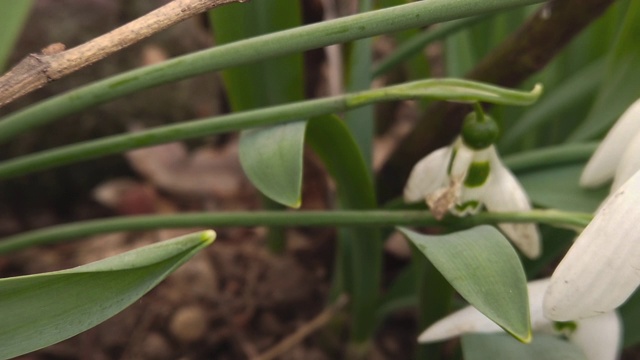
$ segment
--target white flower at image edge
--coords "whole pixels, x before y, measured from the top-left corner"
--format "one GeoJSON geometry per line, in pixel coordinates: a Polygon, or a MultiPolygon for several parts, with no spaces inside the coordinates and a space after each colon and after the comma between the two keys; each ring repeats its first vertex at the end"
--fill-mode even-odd
{"type": "Polygon", "coordinates": [[[590,317],[608,312],[620,306],[633,294],[640,284],[640,170],[607,198],[601,206],[588,226],[584,229],[555,270],[551,278],[551,283],[544,300],[545,315],[551,319],[561,321],[590,317]]]}
{"type": "Polygon", "coordinates": [[[581,186],[589,188],[594,188],[603,185],[608,181],[613,178],[612,191],[617,189],[636,172],[640,170],[640,99],[638,99],[625,111],[600,144],[586,166],[582,174],[580,181],[581,186]]]}
{"type": "MultiPolygon", "coordinates": [[[[575,321],[575,330],[571,331],[566,327],[562,330],[558,330],[552,321],[543,316],[543,300],[544,294],[550,282],[548,278],[530,282],[528,286],[531,322],[533,331],[567,336],[568,340],[581,349],[588,360],[613,360],[617,358],[619,351],[622,332],[621,322],[618,315],[615,311],[608,312],[595,317],[575,321]]],[[[439,341],[469,333],[489,333],[504,332],[501,328],[473,307],[469,306],[454,313],[438,321],[428,328],[419,336],[418,341],[422,343],[439,341]]],[[[533,339],[535,343],[535,333],[533,339]]]]}
{"type": "MultiPolygon", "coordinates": [[[[493,145],[481,150],[475,150],[465,145],[459,137],[452,146],[441,148],[431,153],[416,164],[410,175],[404,191],[404,199],[408,202],[426,201],[435,217],[439,220],[448,212],[461,216],[478,213],[483,205],[491,212],[510,212],[532,210],[527,194],[515,177],[502,163],[493,145]]],[[[538,257],[541,251],[540,238],[536,225],[527,223],[502,223],[498,226],[512,242],[529,258],[538,257]]]]}

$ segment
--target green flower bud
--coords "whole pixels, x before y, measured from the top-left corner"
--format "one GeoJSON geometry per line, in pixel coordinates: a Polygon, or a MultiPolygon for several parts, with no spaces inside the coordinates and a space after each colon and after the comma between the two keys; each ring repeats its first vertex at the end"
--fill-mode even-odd
{"type": "Polygon", "coordinates": [[[475,150],[485,149],[495,143],[499,134],[499,128],[495,120],[484,114],[480,120],[475,112],[474,112],[467,115],[462,126],[462,139],[466,145],[475,150]]]}

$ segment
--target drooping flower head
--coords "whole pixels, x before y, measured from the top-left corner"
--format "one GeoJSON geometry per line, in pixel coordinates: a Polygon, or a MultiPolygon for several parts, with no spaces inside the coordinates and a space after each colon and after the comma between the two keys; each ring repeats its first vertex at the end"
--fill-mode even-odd
{"type": "MultiPolygon", "coordinates": [[[[408,202],[426,201],[435,217],[439,220],[449,213],[459,216],[476,214],[484,207],[493,212],[526,211],[532,209],[526,193],[515,177],[502,163],[493,144],[498,136],[498,127],[493,119],[477,111],[468,115],[464,122],[461,136],[450,146],[437,149],[417,163],[411,173],[404,191],[404,199],[408,202]]],[[[534,258],[540,255],[541,248],[537,227],[533,224],[502,223],[498,226],[527,257],[534,258]]]]}
{"type": "Polygon", "coordinates": [[[580,181],[581,186],[589,188],[599,187],[613,178],[612,191],[617,189],[635,173],[640,170],[640,99],[638,99],[627,109],[614,125],[600,144],[586,166],[582,174],[580,181]]]}
{"type": "MultiPolygon", "coordinates": [[[[614,311],[603,313],[595,317],[575,321],[569,324],[557,324],[545,317],[543,313],[543,298],[550,282],[549,278],[529,282],[528,287],[531,323],[533,331],[565,336],[571,342],[577,345],[584,353],[588,360],[615,360],[619,351],[622,332],[621,322],[618,314],[614,311]]],[[[428,328],[419,336],[418,341],[424,343],[440,341],[467,333],[493,333],[503,331],[500,327],[473,307],[469,306],[451,314],[435,323],[428,328]]]]}

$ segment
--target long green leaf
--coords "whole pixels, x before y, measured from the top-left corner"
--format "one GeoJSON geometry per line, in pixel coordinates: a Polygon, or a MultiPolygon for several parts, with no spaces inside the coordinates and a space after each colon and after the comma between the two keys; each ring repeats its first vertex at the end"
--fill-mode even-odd
{"type": "Polygon", "coordinates": [[[640,34],[640,1],[631,1],[626,13],[623,25],[613,49],[609,54],[605,79],[594,104],[587,118],[571,135],[569,141],[581,141],[592,138],[604,132],[631,103],[640,97],[640,57],[640,46],[638,46],[638,34],[640,34]]]}
{"type": "MultiPolygon", "coordinates": [[[[374,314],[377,308],[381,275],[382,245],[379,230],[373,227],[364,228],[342,228],[340,232],[339,255],[336,260],[340,273],[335,275],[340,277],[334,285],[334,293],[345,291],[351,293],[353,314],[352,340],[357,343],[368,341],[375,330],[376,319],[374,314]]],[[[371,209],[376,207],[374,187],[368,168],[356,142],[343,122],[336,117],[330,115],[312,119],[308,124],[307,141],[322,160],[337,185],[337,193],[340,207],[346,209],[371,209]]]]}
{"type": "MultiPolygon", "coordinates": [[[[371,69],[372,67],[372,51],[373,39],[367,38],[353,42],[350,47],[348,67],[348,72],[347,91],[352,92],[365,90],[370,88],[372,77],[371,69]]],[[[373,106],[369,105],[350,111],[345,114],[345,121],[364,158],[370,173],[372,168],[372,163],[373,141],[375,125],[373,120],[375,115],[373,106]]],[[[363,13],[371,10],[373,6],[373,0],[359,0],[359,12],[363,13]]]]}
{"type": "MultiPolygon", "coordinates": [[[[305,128],[303,124],[279,125],[272,128],[257,129],[242,133],[239,149],[241,164],[251,182],[266,196],[275,201],[291,207],[298,207],[300,203],[305,128]]],[[[304,99],[302,54],[292,54],[258,62],[254,64],[230,68],[222,73],[229,100],[234,111],[240,111],[304,99]]],[[[301,22],[299,1],[256,1],[245,4],[234,4],[209,12],[217,43],[221,45],[265,34],[299,26],[301,22]]]]}
{"type": "Polygon", "coordinates": [[[176,81],[203,73],[241,65],[277,56],[402,30],[424,26],[439,22],[489,13],[509,8],[543,2],[543,0],[504,0],[497,2],[492,1],[462,0],[453,3],[449,0],[422,1],[305,26],[240,41],[169,60],[162,63],[131,71],[69,92],[6,117],[0,121],[0,142],[6,141],[16,135],[36,126],[43,125],[56,119],[137,91],[165,83],[176,81]]]}
{"type": "Polygon", "coordinates": [[[21,31],[33,2],[33,0],[24,0],[20,1],[3,1],[0,5],[0,72],[5,68],[6,62],[14,46],[15,41],[21,31]]]}
{"type": "Polygon", "coordinates": [[[531,341],[531,329],[526,280],[522,265],[517,254],[506,238],[496,228],[489,226],[480,226],[468,230],[440,236],[423,235],[403,228],[399,229],[430,261],[459,293],[464,298],[482,313],[520,341],[527,342],[531,341]]]}
{"type": "Polygon", "coordinates": [[[586,100],[591,99],[597,88],[600,84],[603,78],[604,63],[600,58],[588,66],[575,73],[571,78],[567,79],[561,83],[552,91],[547,92],[538,103],[533,106],[507,130],[501,140],[500,144],[501,148],[511,148],[522,141],[523,137],[535,130],[545,125],[563,120],[571,116],[575,117],[575,111],[571,111],[576,106],[585,106],[586,100]]]}
{"type": "Polygon", "coordinates": [[[289,123],[314,116],[342,111],[381,101],[411,99],[422,97],[463,101],[482,101],[502,104],[523,105],[533,103],[539,96],[542,90],[538,86],[530,92],[512,90],[475,82],[455,79],[429,79],[399,85],[329,98],[306,101],[237,113],[213,118],[181,123],[138,132],[114,136],[49,150],[0,163],[0,178],[16,176],[44,169],[124,151],[174,141],[200,137],[213,134],[270,125],[289,123]]]}
{"type": "Polygon", "coordinates": [[[523,344],[504,334],[473,334],[462,336],[462,347],[465,360],[512,360],[516,359],[521,360],[587,360],[584,354],[576,345],[552,335],[536,333],[533,340],[530,344],[523,344]]]}
{"type": "Polygon", "coordinates": [[[0,279],[0,318],[2,322],[0,329],[0,359],[8,359],[61,341],[88,329],[106,320],[124,309],[150,290],[173,271],[203,248],[213,242],[216,234],[212,231],[206,231],[147,246],[99,261],[72,269],[28,276],[0,279]]]}
{"type": "Polygon", "coordinates": [[[589,190],[580,188],[578,184],[580,175],[584,166],[583,162],[572,165],[566,165],[562,167],[554,167],[527,173],[519,176],[519,180],[525,189],[533,203],[545,207],[571,211],[591,212],[595,211],[607,195],[609,191],[608,187],[595,190],[589,190]]]}

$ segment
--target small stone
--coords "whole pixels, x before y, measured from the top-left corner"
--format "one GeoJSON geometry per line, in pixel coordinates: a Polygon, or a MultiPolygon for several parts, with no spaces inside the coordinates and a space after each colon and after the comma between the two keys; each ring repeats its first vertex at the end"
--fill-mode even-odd
{"type": "Polygon", "coordinates": [[[184,343],[190,343],[202,340],[207,330],[207,314],[200,306],[187,306],[176,311],[171,320],[170,325],[170,330],[173,336],[181,342],[184,343]]]}
{"type": "Polygon", "coordinates": [[[173,358],[172,353],[171,347],[166,339],[161,335],[157,333],[153,332],[148,334],[144,341],[142,345],[142,357],[146,359],[155,360],[168,360],[173,358]]]}

